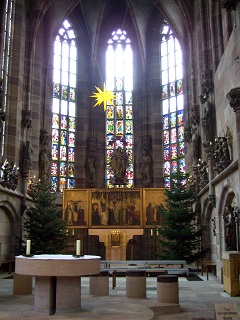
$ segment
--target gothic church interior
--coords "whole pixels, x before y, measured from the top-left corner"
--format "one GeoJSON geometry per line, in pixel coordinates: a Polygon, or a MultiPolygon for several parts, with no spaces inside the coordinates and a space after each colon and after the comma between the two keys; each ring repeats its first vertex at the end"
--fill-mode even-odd
{"type": "MultiPolygon", "coordinates": [[[[217,279],[222,282],[222,252],[229,249],[226,232],[226,221],[232,214],[236,222],[237,238],[231,248],[239,252],[238,225],[240,198],[240,32],[240,1],[236,0],[121,0],[68,0],[2,0],[0,6],[0,81],[1,86],[0,113],[0,142],[1,170],[0,193],[0,228],[1,260],[12,259],[17,253],[18,239],[22,237],[22,220],[26,207],[32,204],[28,192],[37,179],[49,179],[58,195],[58,205],[62,207],[65,190],[81,189],[85,200],[85,193],[95,189],[110,190],[118,186],[117,190],[137,189],[146,192],[169,187],[169,174],[178,167],[190,173],[197,188],[196,202],[202,207],[197,222],[205,227],[201,245],[203,249],[209,248],[207,258],[217,264],[217,279]],[[128,163],[117,166],[118,158],[112,158],[119,151],[127,155],[128,163]],[[111,91],[116,95],[112,101],[111,91]]],[[[71,241],[81,238],[85,254],[98,254],[105,259],[105,248],[95,227],[82,221],[79,228],[71,228],[71,241]]],[[[153,246],[150,228],[138,223],[131,225],[118,223],[119,230],[133,230],[134,248],[134,259],[147,259],[153,246]]],[[[126,244],[126,258],[131,259],[131,242],[126,244]]],[[[112,225],[97,223],[111,231],[112,225]]]]}

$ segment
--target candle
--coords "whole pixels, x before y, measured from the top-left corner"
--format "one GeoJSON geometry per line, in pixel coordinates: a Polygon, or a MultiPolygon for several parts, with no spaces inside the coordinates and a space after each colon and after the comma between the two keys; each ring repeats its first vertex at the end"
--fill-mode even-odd
{"type": "Polygon", "coordinates": [[[26,255],[30,255],[30,254],[31,240],[27,240],[26,253],[26,255]]]}
{"type": "Polygon", "coordinates": [[[124,247],[125,246],[126,246],[127,241],[127,237],[126,234],[123,234],[122,239],[124,247]]]}
{"type": "Polygon", "coordinates": [[[150,232],[151,236],[153,236],[153,230],[152,228],[150,232]]]}
{"type": "Polygon", "coordinates": [[[108,234],[105,234],[104,237],[104,242],[105,246],[108,246],[108,234]]]}
{"type": "Polygon", "coordinates": [[[76,243],[76,255],[79,256],[80,254],[80,240],[77,240],[76,243]]]}

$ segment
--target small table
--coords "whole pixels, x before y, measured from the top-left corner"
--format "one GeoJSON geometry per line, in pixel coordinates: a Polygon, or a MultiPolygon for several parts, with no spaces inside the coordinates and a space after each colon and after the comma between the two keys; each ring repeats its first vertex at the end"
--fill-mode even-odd
{"type": "Polygon", "coordinates": [[[42,255],[35,255],[31,257],[21,256],[16,256],[15,271],[18,274],[35,276],[35,285],[34,308],[36,311],[47,312],[51,315],[56,313],[81,311],[81,276],[86,276],[100,273],[100,256],[86,255],[82,257],[75,257],[71,255],[50,255],[44,254],[42,255]]]}
{"type": "Polygon", "coordinates": [[[208,281],[209,280],[208,273],[210,268],[211,272],[213,270],[215,277],[216,275],[216,263],[212,261],[206,260],[202,260],[200,261],[199,261],[201,265],[201,274],[203,277],[204,267],[206,271],[206,276],[208,281]]]}

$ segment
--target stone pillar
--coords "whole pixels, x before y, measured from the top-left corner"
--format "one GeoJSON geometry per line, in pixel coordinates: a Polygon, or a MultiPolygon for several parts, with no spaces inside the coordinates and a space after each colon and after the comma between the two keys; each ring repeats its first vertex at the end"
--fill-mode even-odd
{"type": "MultiPolygon", "coordinates": [[[[238,167],[240,167],[240,87],[236,87],[236,88],[231,89],[227,95],[226,96],[229,101],[230,101],[230,105],[234,111],[236,115],[236,124],[237,138],[238,156],[238,167]]],[[[239,180],[240,178],[240,169],[239,171],[239,180]]]]}
{"type": "Polygon", "coordinates": [[[60,276],[62,277],[35,276],[35,287],[34,306],[34,310],[38,312],[44,312],[50,315],[67,312],[77,312],[81,311],[81,277],[68,277],[60,276]]]}
{"type": "Polygon", "coordinates": [[[127,297],[138,298],[146,298],[146,271],[142,270],[128,270],[126,273],[126,295],[127,297]]]}
{"type": "Polygon", "coordinates": [[[96,295],[105,296],[109,295],[109,275],[108,271],[101,271],[99,274],[93,275],[89,277],[89,293],[92,295],[96,295]]]}
{"type": "Polygon", "coordinates": [[[32,294],[32,276],[17,274],[18,273],[14,273],[13,280],[13,295],[25,295],[32,294]]]}
{"type": "Polygon", "coordinates": [[[81,307],[81,277],[57,277],[56,288],[56,309],[55,313],[73,312],[78,312],[82,310],[81,307]]]}
{"type": "Polygon", "coordinates": [[[179,293],[178,276],[176,275],[163,275],[157,277],[157,301],[161,303],[170,303],[179,304],[179,293]]]}

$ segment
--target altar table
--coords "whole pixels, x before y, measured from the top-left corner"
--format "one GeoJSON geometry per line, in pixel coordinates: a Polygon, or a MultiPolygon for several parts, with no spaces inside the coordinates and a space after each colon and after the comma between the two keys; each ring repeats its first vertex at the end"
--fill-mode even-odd
{"type": "Polygon", "coordinates": [[[100,256],[86,255],[79,257],[75,257],[71,255],[50,255],[44,254],[42,255],[35,255],[31,257],[21,256],[16,256],[15,271],[18,274],[35,276],[34,310],[51,314],[66,312],[73,312],[81,310],[81,276],[87,276],[97,274],[100,272],[100,256]]]}

